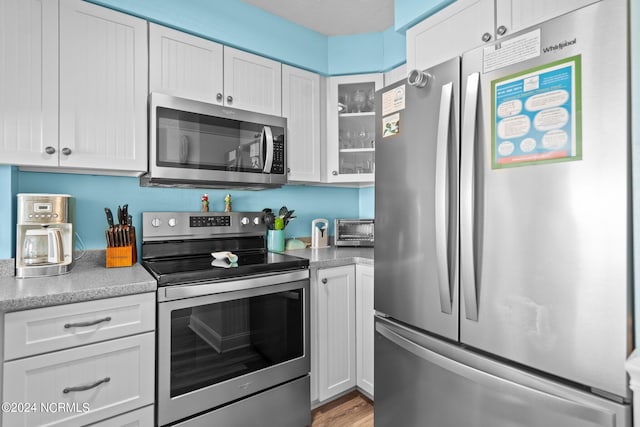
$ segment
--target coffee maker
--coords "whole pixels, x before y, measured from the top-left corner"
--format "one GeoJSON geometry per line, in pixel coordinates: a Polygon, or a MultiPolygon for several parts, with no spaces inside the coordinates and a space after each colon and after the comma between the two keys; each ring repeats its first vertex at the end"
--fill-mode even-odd
{"type": "Polygon", "coordinates": [[[16,277],[22,278],[59,275],[67,272],[71,269],[73,258],[73,228],[69,211],[70,195],[60,194],[24,194],[17,194],[18,207],[17,212],[16,266],[16,277]]]}

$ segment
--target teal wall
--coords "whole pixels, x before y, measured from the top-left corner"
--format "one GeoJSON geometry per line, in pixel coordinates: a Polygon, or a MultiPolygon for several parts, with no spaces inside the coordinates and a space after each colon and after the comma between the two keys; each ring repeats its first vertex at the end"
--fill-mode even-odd
{"type": "MultiPolygon", "coordinates": [[[[146,211],[200,211],[202,193],[208,193],[211,211],[224,211],[224,198],[227,193],[231,195],[233,211],[259,211],[266,207],[278,211],[282,205],[295,210],[296,218],[290,222],[285,231],[286,238],[310,236],[311,219],[321,217],[329,219],[331,224],[336,217],[354,218],[359,216],[359,194],[357,188],[340,188],[313,186],[288,186],[278,189],[255,191],[139,187],[138,178],[87,175],[38,173],[34,172],[20,172],[18,176],[17,191],[22,192],[63,193],[73,195],[75,203],[75,229],[87,249],[99,249],[105,246],[104,231],[107,225],[103,207],[110,207],[115,216],[117,206],[127,203],[139,235],[141,222],[141,212],[146,211]]],[[[75,247],[82,249],[78,241],[75,247]]]]}
{"type": "Polygon", "coordinates": [[[364,187],[359,190],[359,218],[375,218],[375,187],[364,187]]]}
{"type": "Polygon", "coordinates": [[[352,74],[387,71],[405,62],[405,38],[391,29],[384,32],[344,36],[328,37],[237,0],[85,0],[125,12],[151,21],[270,58],[324,75],[352,74]]]}
{"type": "Polygon", "coordinates": [[[427,17],[435,13],[455,1],[456,0],[394,0],[394,28],[396,31],[403,32],[410,27],[427,17]]]}
{"type": "Polygon", "coordinates": [[[0,259],[7,259],[13,257],[13,249],[15,245],[15,195],[17,191],[17,181],[16,177],[17,173],[15,168],[10,166],[0,166],[0,259]]]}

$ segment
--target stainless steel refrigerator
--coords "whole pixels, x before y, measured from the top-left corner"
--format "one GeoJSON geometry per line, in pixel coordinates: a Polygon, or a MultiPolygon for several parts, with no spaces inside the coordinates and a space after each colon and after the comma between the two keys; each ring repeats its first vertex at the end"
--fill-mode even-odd
{"type": "Polygon", "coordinates": [[[375,426],[491,427],[536,426],[544,427],[631,426],[631,398],[624,363],[633,346],[631,239],[628,26],[627,1],[604,0],[423,71],[410,72],[408,78],[376,93],[375,282],[375,426]]]}

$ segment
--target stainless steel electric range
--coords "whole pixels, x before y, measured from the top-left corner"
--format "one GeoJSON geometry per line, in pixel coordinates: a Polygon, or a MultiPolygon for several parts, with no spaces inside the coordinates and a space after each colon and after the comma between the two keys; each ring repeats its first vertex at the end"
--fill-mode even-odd
{"type": "Polygon", "coordinates": [[[158,281],[156,411],[158,425],[197,426],[254,426],[271,425],[299,427],[310,424],[309,275],[308,260],[280,253],[271,253],[266,250],[265,227],[262,212],[144,212],[143,217],[142,264],[158,281]],[[230,251],[236,256],[215,260],[211,253],[230,251]]]}

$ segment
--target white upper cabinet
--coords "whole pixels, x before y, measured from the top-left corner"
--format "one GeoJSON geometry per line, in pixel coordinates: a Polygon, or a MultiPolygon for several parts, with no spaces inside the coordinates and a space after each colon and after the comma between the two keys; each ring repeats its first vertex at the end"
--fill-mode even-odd
{"type": "Polygon", "coordinates": [[[286,65],[282,65],[282,115],[287,118],[288,133],[287,152],[287,163],[289,168],[288,179],[292,181],[319,182],[321,178],[320,114],[320,75],[286,65]]]}
{"type": "Polygon", "coordinates": [[[600,0],[458,0],[407,30],[407,70],[429,68],[472,49],[545,21],[600,0]]]}
{"type": "Polygon", "coordinates": [[[481,45],[488,41],[493,40],[494,28],[494,0],[457,0],[449,6],[443,9],[407,30],[406,35],[407,63],[407,72],[416,69],[426,69],[450,59],[455,56],[481,45]]]}
{"type": "Polygon", "coordinates": [[[525,1],[521,0],[495,0],[496,6],[496,36],[505,36],[564,14],[601,0],[529,0],[525,1]]]}
{"type": "Polygon", "coordinates": [[[144,20],[79,0],[60,0],[60,166],[69,168],[102,169],[125,172],[144,172],[147,167],[147,95],[148,91],[147,34],[147,24],[144,20]]]}
{"type": "Polygon", "coordinates": [[[224,101],[226,106],[262,113],[280,116],[282,112],[282,99],[281,64],[275,61],[225,46],[224,51],[224,101]]]}
{"type": "Polygon", "coordinates": [[[326,149],[326,181],[330,183],[373,183],[375,174],[375,92],[383,87],[383,74],[363,74],[334,77],[329,77],[327,84],[327,108],[326,116],[327,126],[326,149]]]}
{"type": "Polygon", "coordinates": [[[11,164],[28,164],[42,166],[58,166],[58,6],[57,1],[43,0],[0,0],[0,163],[11,164]]]}
{"type": "Polygon", "coordinates": [[[280,116],[282,112],[282,77],[281,64],[275,61],[222,45],[218,43],[169,28],[149,23],[149,61],[150,65],[149,88],[150,92],[161,92],[172,95],[255,112],[280,116]]]}
{"type": "Polygon", "coordinates": [[[149,22],[149,62],[150,66],[149,81],[149,92],[161,92],[166,94],[218,104],[223,103],[223,46],[218,43],[155,24],[149,22]]]}

